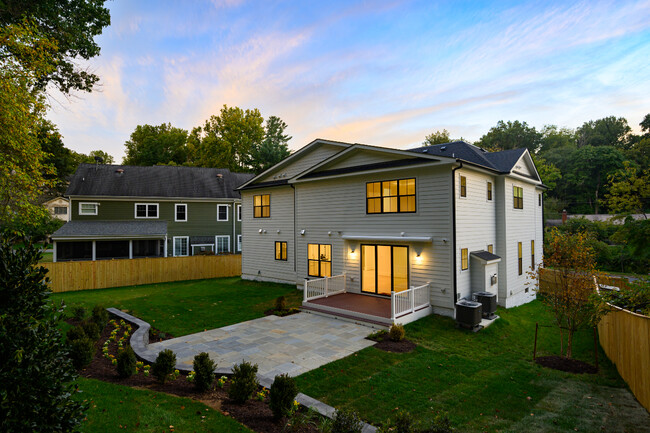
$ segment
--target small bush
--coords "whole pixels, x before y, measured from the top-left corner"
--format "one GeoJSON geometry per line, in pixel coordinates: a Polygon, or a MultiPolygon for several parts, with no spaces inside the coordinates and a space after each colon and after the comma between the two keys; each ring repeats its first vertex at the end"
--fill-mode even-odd
{"type": "Polygon", "coordinates": [[[128,346],[118,354],[117,359],[117,369],[118,375],[122,378],[127,378],[131,376],[135,373],[136,369],[136,365],[137,361],[134,353],[131,347],[128,346]]]}
{"type": "Polygon", "coordinates": [[[405,336],[405,332],[404,327],[400,324],[395,324],[393,325],[392,325],[389,331],[389,339],[392,341],[397,342],[403,340],[405,336]]]}
{"type": "Polygon", "coordinates": [[[367,339],[374,341],[378,341],[379,342],[383,340],[388,333],[386,330],[378,330],[368,335],[367,339]]]}
{"type": "Polygon", "coordinates": [[[214,361],[209,357],[208,353],[202,352],[194,357],[193,365],[195,374],[194,379],[194,383],[197,389],[202,392],[209,390],[214,382],[215,376],[214,372],[216,365],[214,361]]]}
{"type": "Polygon", "coordinates": [[[450,421],[446,413],[442,413],[437,415],[432,419],[425,422],[423,426],[419,431],[421,433],[453,433],[454,429],[453,429],[450,421]]]}
{"type": "Polygon", "coordinates": [[[88,337],[85,332],[83,327],[81,326],[74,326],[67,331],[66,336],[68,343],[70,343],[77,340],[83,339],[88,337]]]}
{"type": "Polygon", "coordinates": [[[292,409],[293,403],[298,391],[297,386],[293,378],[290,377],[286,374],[276,376],[270,390],[269,398],[270,397],[269,406],[276,420],[289,415],[292,409]]]}
{"type": "Polygon", "coordinates": [[[343,410],[337,410],[332,424],[332,428],[331,433],[361,433],[363,427],[363,423],[356,412],[343,410]]]}
{"type": "Polygon", "coordinates": [[[100,305],[96,305],[93,309],[91,315],[91,319],[100,329],[100,330],[104,328],[108,322],[109,318],[108,312],[100,305]]]}
{"type": "Polygon", "coordinates": [[[87,366],[92,360],[96,351],[95,346],[95,341],[87,337],[83,337],[69,342],[70,353],[69,354],[74,366],[78,370],[80,370],[87,366]]]}
{"type": "Polygon", "coordinates": [[[100,329],[98,325],[94,322],[88,320],[81,323],[81,327],[85,333],[87,337],[95,341],[97,341],[100,337],[100,329]]]}
{"type": "Polygon", "coordinates": [[[176,356],[174,352],[169,349],[165,349],[159,353],[155,361],[151,367],[151,372],[156,379],[161,383],[165,383],[169,377],[174,372],[176,361],[176,356]]]}
{"type": "Polygon", "coordinates": [[[396,433],[411,433],[413,430],[413,423],[411,415],[406,411],[401,411],[397,413],[396,418],[395,425],[396,429],[396,433]]]}
{"type": "Polygon", "coordinates": [[[81,321],[85,318],[86,314],[86,310],[87,309],[82,306],[75,306],[71,308],[72,317],[76,320],[81,321]]]}
{"type": "Polygon", "coordinates": [[[279,296],[281,297],[276,298],[275,304],[275,308],[277,311],[281,311],[286,310],[287,306],[286,305],[286,300],[284,296],[279,296]]]}
{"type": "Polygon", "coordinates": [[[256,376],[258,370],[258,366],[245,361],[240,364],[236,365],[232,368],[233,372],[232,381],[228,393],[230,399],[239,404],[245,403],[253,394],[259,385],[256,376]]]}

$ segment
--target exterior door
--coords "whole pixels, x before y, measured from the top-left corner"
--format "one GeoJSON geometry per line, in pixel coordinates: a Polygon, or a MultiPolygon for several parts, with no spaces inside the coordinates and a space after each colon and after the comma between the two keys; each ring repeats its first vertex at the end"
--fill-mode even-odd
{"type": "Polygon", "coordinates": [[[392,291],[399,292],[408,289],[408,247],[404,246],[374,245],[361,245],[361,268],[362,292],[370,293],[389,296],[392,291]]]}

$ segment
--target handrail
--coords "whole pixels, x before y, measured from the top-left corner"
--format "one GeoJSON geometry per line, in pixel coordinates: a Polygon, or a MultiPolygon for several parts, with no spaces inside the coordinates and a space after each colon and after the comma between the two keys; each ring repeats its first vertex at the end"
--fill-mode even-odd
{"type": "Polygon", "coordinates": [[[305,279],[303,294],[303,301],[305,302],[346,292],[346,275],[344,272],[343,274],[331,277],[327,277],[309,280],[305,279]]]}
{"type": "Polygon", "coordinates": [[[424,308],[430,305],[429,283],[421,286],[417,287],[412,286],[411,288],[400,292],[391,291],[391,318],[393,321],[402,316],[413,313],[417,310],[424,308]]]}

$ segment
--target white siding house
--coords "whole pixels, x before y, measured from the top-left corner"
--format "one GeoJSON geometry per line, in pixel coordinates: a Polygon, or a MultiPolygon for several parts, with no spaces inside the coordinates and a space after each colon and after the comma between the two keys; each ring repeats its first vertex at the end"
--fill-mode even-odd
{"type": "Polygon", "coordinates": [[[291,283],[306,289],[304,306],[380,323],[399,321],[403,323],[432,312],[454,317],[456,300],[471,299],[475,292],[493,292],[501,306],[509,307],[529,301],[535,294],[528,289],[526,277],[533,258],[538,264],[542,258],[542,216],[541,195],[544,189],[528,151],[524,149],[490,153],[464,142],[457,142],[408,150],[400,150],[322,140],[315,140],[277,165],[239,187],[243,206],[243,244],[242,277],[246,279],[291,283]],[[522,245],[521,273],[519,255],[519,241],[522,245]]]}

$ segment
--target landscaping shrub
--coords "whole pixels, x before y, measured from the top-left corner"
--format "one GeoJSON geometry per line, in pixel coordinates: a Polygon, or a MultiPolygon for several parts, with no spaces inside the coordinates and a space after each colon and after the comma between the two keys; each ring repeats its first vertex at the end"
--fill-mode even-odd
{"type": "Polygon", "coordinates": [[[103,306],[97,305],[93,308],[91,315],[91,319],[100,329],[100,330],[104,328],[109,321],[109,317],[108,313],[103,306]]]}
{"type": "Polygon", "coordinates": [[[284,296],[281,296],[277,298],[275,302],[275,309],[278,311],[282,311],[286,309],[287,308],[286,304],[286,300],[284,296]]]}
{"type": "Polygon", "coordinates": [[[72,360],[73,366],[78,370],[80,370],[87,366],[92,360],[96,350],[95,345],[95,341],[87,337],[77,339],[69,342],[70,351],[69,355],[72,360]]]}
{"type": "Polygon", "coordinates": [[[202,392],[209,390],[214,382],[215,376],[214,372],[216,365],[214,361],[209,357],[208,353],[202,352],[194,357],[193,366],[195,374],[194,379],[194,383],[197,389],[202,392]]]}
{"type": "Polygon", "coordinates": [[[159,353],[156,359],[151,368],[151,372],[153,375],[159,382],[164,384],[172,373],[174,372],[176,361],[176,356],[174,352],[169,349],[165,349],[159,353]]]}
{"type": "Polygon", "coordinates": [[[363,423],[356,412],[344,410],[337,410],[332,424],[332,428],[331,433],[361,433],[363,427],[363,423]]]}
{"type": "Polygon", "coordinates": [[[396,433],[411,433],[413,430],[413,423],[412,418],[410,413],[406,411],[401,411],[397,413],[396,418],[395,425],[396,429],[396,433]]]}
{"type": "Polygon", "coordinates": [[[388,333],[387,331],[382,329],[383,330],[378,330],[368,335],[367,339],[374,341],[382,341],[388,333]]]}
{"type": "Polygon", "coordinates": [[[88,337],[85,332],[82,326],[74,326],[67,331],[66,336],[67,342],[70,343],[73,341],[86,338],[88,337]]]}
{"type": "Polygon", "coordinates": [[[82,321],[85,317],[86,313],[86,309],[82,306],[75,306],[71,308],[72,317],[76,320],[78,321],[82,321]]]}
{"type": "Polygon", "coordinates": [[[442,413],[435,416],[434,418],[427,421],[423,424],[422,428],[418,429],[419,433],[453,433],[454,429],[453,429],[450,421],[446,413],[442,413]]]}
{"type": "Polygon", "coordinates": [[[392,325],[389,331],[389,339],[392,341],[397,342],[403,340],[405,336],[405,331],[403,325],[399,324],[395,324],[393,325],[392,325]]]}
{"type": "Polygon", "coordinates": [[[118,375],[122,378],[127,378],[131,376],[135,373],[137,360],[132,348],[128,346],[118,354],[117,359],[117,369],[118,375]]]}
{"type": "Polygon", "coordinates": [[[100,328],[95,322],[88,320],[81,323],[81,327],[85,333],[87,337],[95,341],[99,339],[100,337],[100,328]]]}
{"type": "Polygon", "coordinates": [[[240,364],[233,366],[233,373],[231,385],[228,391],[228,395],[235,403],[242,404],[248,400],[259,386],[256,376],[258,369],[257,364],[252,364],[246,361],[244,361],[240,364]]]}
{"type": "Polygon", "coordinates": [[[271,386],[269,395],[270,399],[269,406],[275,419],[279,419],[290,414],[294,400],[298,392],[297,386],[293,378],[290,377],[286,374],[276,376],[272,385],[271,386]]]}

